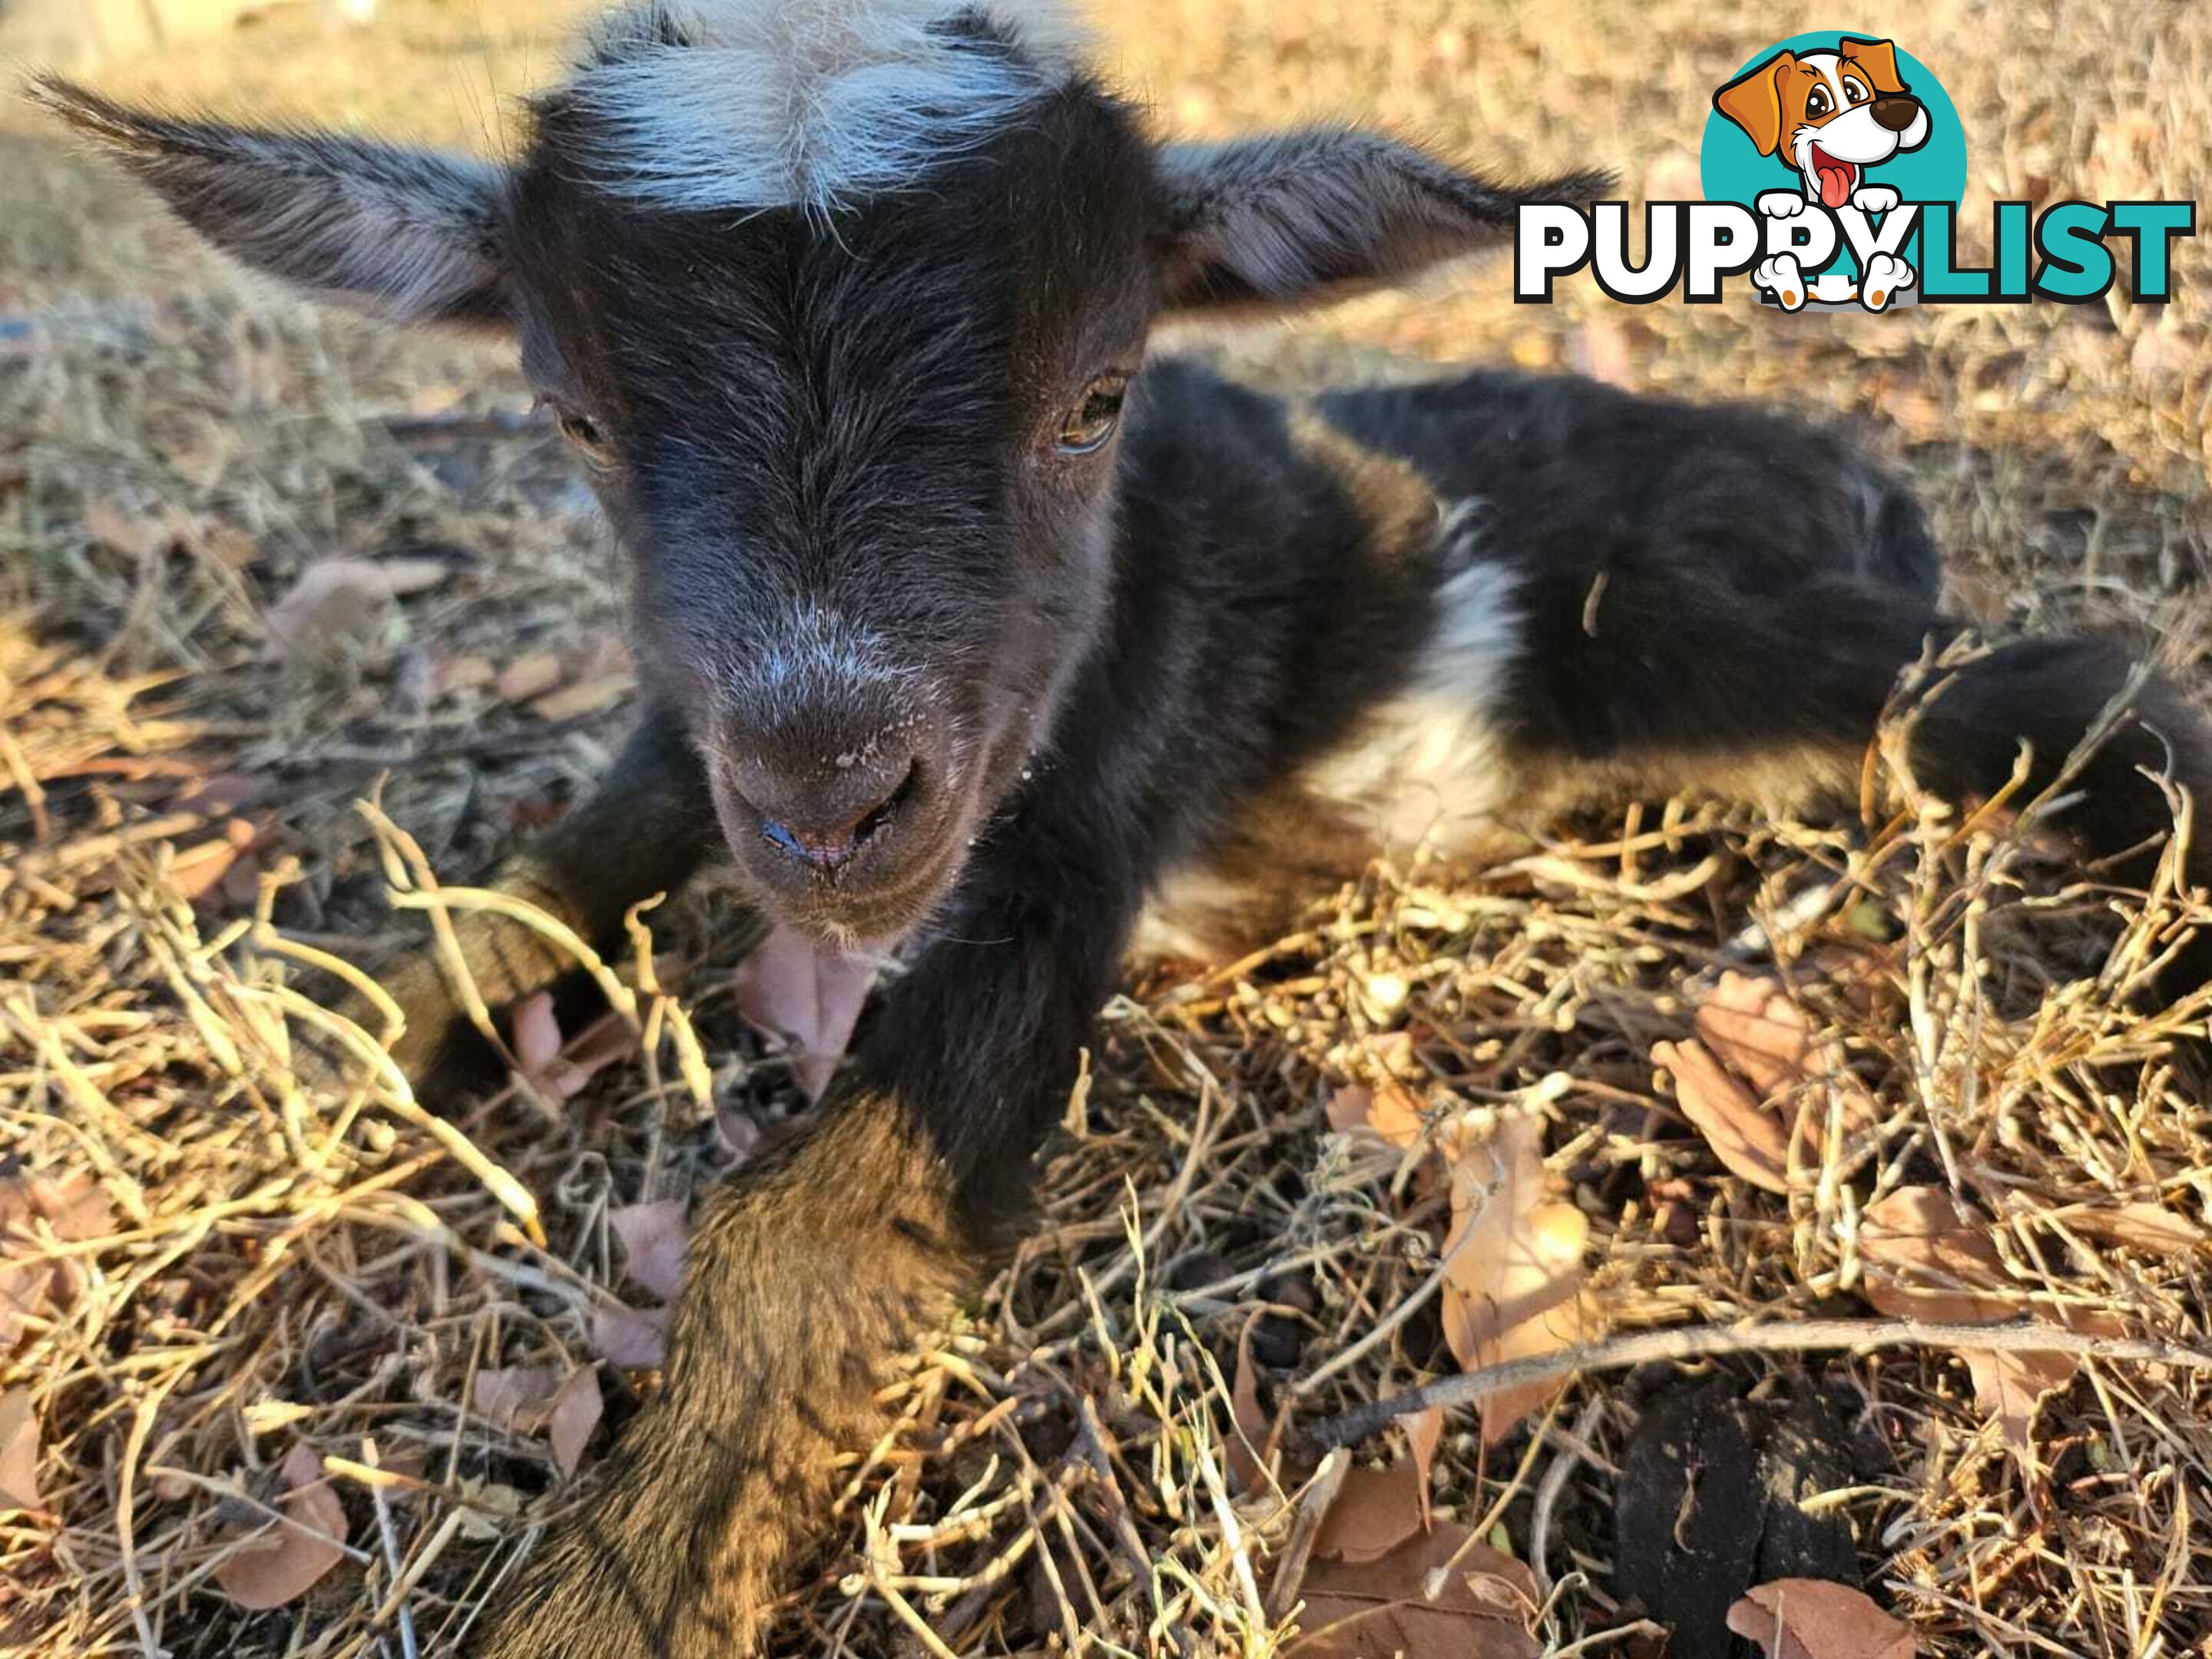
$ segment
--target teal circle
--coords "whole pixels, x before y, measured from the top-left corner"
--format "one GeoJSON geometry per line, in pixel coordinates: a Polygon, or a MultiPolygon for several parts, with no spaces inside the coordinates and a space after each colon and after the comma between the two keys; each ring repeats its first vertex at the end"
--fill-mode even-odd
{"type": "MultiPolygon", "coordinates": [[[[1966,150],[1963,126],[1954,106],[1931,69],[1899,46],[1896,52],[1900,77],[1929,112],[1930,134],[1921,149],[1900,154],[1869,172],[1865,182],[1894,188],[1904,201],[1958,204],[1963,197],[1966,175],[1966,150]]],[[[1705,199],[1753,205],[1757,196],[1767,191],[1803,189],[1802,178],[1778,149],[1774,156],[1761,156],[1748,135],[1714,108],[1708,113],[1700,150],[1701,184],[1705,199]]],[[[1834,51],[1844,34],[1859,39],[1883,39],[1872,30],[1820,30],[1779,40],[1746,59],[1734,72],[1716,83],[1715,91],[1781,52],[1834,51]]],[[[1906,245],[1906,257],[1917,265],[1920,231],[1917,225],[1906,245]]],[[[1847,251],[1835,256],[1844,268],[1856,269],[1847,251]]]]}

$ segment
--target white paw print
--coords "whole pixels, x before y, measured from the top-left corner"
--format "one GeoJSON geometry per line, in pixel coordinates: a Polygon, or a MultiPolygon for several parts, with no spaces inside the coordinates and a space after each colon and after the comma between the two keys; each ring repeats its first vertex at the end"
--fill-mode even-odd
{"type": "Polygon", "coordinates": [[[1772,295],[1785,311],[1795,313],[1805,304],[1808,289],[1798,260],[1792,254],[1779,254],[1764,260],[1753,270],[1753,279],[1756,287],[1772,295]]]}
{"type": "Polygon", "coordinates": [[[1889,212],[1899,205],[1901,198],[1897,189],[1885,185],[1864,185],[1855,191],[1850,198],[1852,205],[1863,213],[1889,212]]]}
{"type": "Polygon", "coordinates": [[[1761,214],[1778,220],[1786,220],[1802,216],[1808,209],[1807,198],[1796,192],[1787,191],[1769,191],[1759,193],[1755,199],[1755,206],[1761,214]]]}
{"type": "Polygon", "coordinates": [[[1901,258],[1890,253],[1875,253],[1869,258],[1860,280],[1860,301],[1869,312],[1880,312],[1888,307],[1900,291],[1911,286],[1917,278],[1911,267],[1901,258]]]}

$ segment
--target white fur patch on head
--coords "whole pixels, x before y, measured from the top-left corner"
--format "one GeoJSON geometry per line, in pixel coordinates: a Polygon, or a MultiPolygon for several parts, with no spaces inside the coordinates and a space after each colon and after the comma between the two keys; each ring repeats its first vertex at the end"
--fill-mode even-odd
{"type": "Polygon", "coordinates": [[[1080,33],[1054,0],[651,0],[626,9],[593,37],[591,58],[564,90],[592,118],[599,142],[588,160],[620,191],[645,204],[684,211],[799,207],[826,212],[857,197],[906,185],[933,163],[985,143],[1078,71],[1080,33]]]}

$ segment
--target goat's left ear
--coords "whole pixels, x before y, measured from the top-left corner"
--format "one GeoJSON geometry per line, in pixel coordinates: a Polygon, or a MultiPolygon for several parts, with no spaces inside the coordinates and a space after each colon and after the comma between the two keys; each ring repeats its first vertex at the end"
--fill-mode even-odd
{"type": "Polygon", "coordinates": [[[1217,144],[1170,143],[1159,153],[1168,209],[1165,303],[1170,310],[1241,307],[1276,307],[1310,303],[1407,278],[1432,264],[1498,244],[1511,235],[1517,207],[1528,202],[1588,200],[1607,182],[1602,175],[1578,174],[1527,187],[1502,187],[1457,169],[1418,149],[1381,135],[1352,130],[1322,129],[1217,144]]]}
{"type": "Polygon", "coordinates": [[[112,155],[160,195],[176,215],[228,254],[322,297],[347,300],[395,317],[501,328],[510,319],[499,234],[505,174],[492,163],[329,133],[243,128],[133,109],[58,78],[35,82],[30,95],[112,155]]]}

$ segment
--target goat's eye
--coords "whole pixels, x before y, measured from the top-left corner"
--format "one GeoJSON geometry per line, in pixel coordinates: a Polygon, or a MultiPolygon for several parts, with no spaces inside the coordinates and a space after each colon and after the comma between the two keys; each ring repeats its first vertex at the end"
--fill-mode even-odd
{"type": "Polygon", "coordinates": [[[1055,445],[1060,453],[1074,455],[1090,454],[1102,448],[1112,436],[1118,425],[1127,388],[1128,376],[1117,373],[1100,376],[1088,384],[1079,401],[1068,410],[1055,445]]]}
{"type": "Polygon", "coordinates": [[[571,406],[555,404],[556,422],[561,434],[565,440],[594,462],[605,464],[611,459],[612,453],[603,428],[592,418],[571,406]]]}

